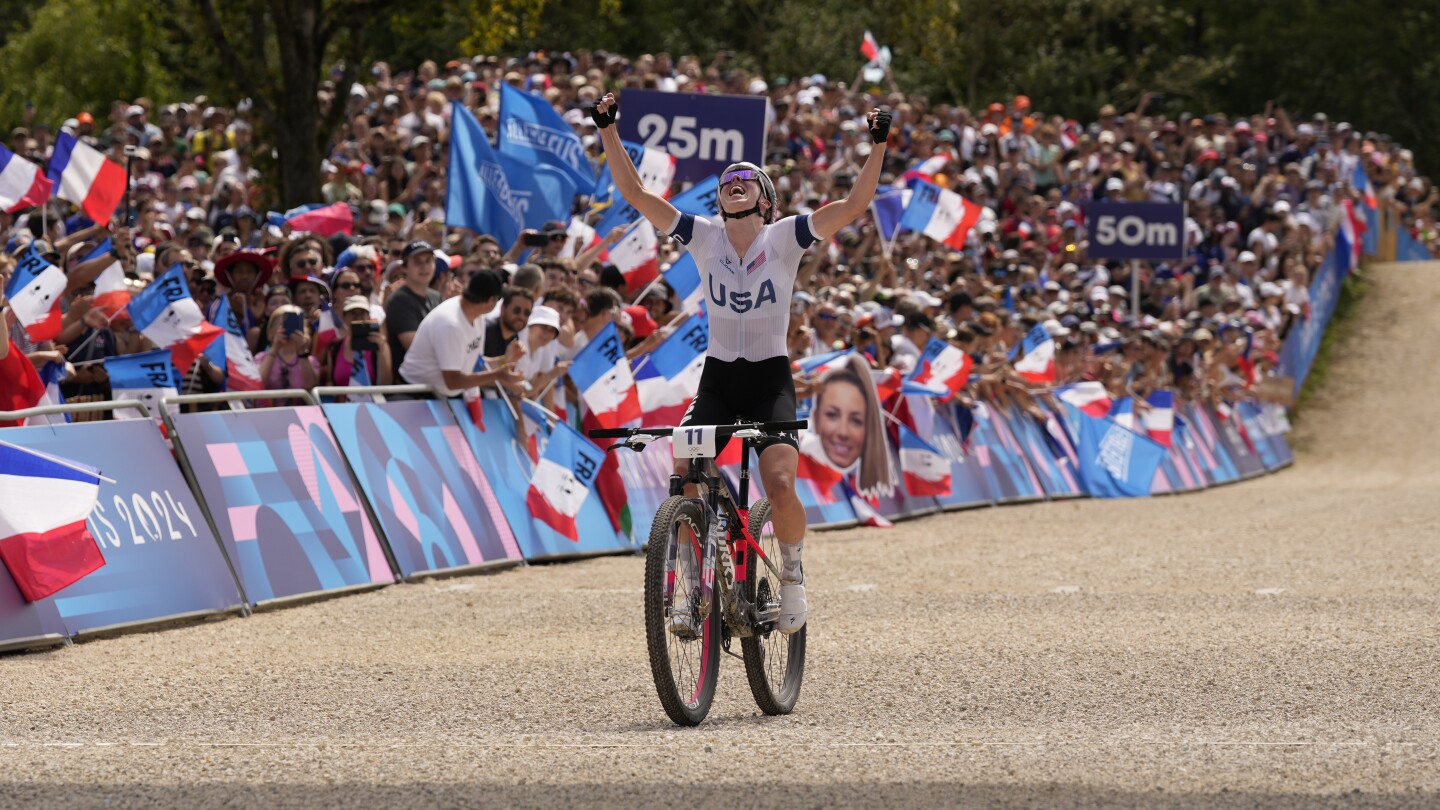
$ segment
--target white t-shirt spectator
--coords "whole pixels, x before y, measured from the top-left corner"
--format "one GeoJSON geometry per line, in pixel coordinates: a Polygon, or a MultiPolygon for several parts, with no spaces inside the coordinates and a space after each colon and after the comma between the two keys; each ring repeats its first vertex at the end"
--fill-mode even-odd
{"type": "Polygon", "coordinates": [[[457,296],[444,301],[433,309],[421,322],[399,371],[402,378],[408,383],[432,386],[446,396],[458,396],[462,391],[445,387],[443,371],[448,370],[465,373],[473,371],[484,347],[484,319],[477,316],[473,322],[466,318],[461,307],[462,298],[457,296]]]}

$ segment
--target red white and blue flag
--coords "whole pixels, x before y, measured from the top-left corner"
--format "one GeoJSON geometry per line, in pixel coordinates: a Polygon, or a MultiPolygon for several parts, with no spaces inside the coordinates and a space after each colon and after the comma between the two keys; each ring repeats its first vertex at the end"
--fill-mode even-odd
{"type": "MultiPolygon", "coordinates": [[[[33,407],[42,407],[66,404],[60,385],[67,373],[65,363],[48,362],[38,373],[45,392],[33,407]]],[[[66,424],[72,421],[69,414],[49,414],[28,417],[25,421],[26,426],[53,424],[66,424]]]]}
{"type": "Polygon", "coordinates": [[[286,216],[284,222],[289,225],[292,232],[306,232],[324,236],[331,236],[339,233],[354,234],[354,215],[348,203],[338,202],[330,205],[310,208],[292,216],[286,216]]]}
{"type": "MultiPolygon", "coordinates": [[[[639,175],[644,188],[664,198],[669,198],[676,171],[676,158],[662,150],[622,140],[622,145],[639,175]]],[[[600,205],[615,201],[616,189],[608,161],[602,168],[595,185],[592,204],[600,205]]]]}
{"type": "Polygon", "coordinates": [[[1103,384],[1097,381],[1085,381],[1060,388],[1057,393],[1060,400],[1074,406],[1084,413],[1096,418],[1102,418],[1109,414],[1112,404],[1111,398],[1103,384]]]}
{"type": "Polygon", "coordinates": [[[856,351],[853,347],[804,357],[794,363],[793,367],[798,371],[818,377],[834,368],[844,365],[848,362],[848,357],[856,351]]]}
{"type": "Polygon", "coordinates": [[[637,221],[619,241],[609,249],[609,261],[623,274],[628,289],[632,291],[639,290],[654,281],[659,276],[658,239],[655,228],[642,219],[637,221]]]}
{"type": "Polygon", "coordinates": [[[87,519],[98,501],[99,471],[87,466],[0,442],[0,556],[24,598],[31,602],[50,596],[103,566],[106,562],[87,526],[87,519]]]}
{"type": "Polygon", "coordinates": [[[899,455],[906,491],[912,496],[948,496],[951,492],[950,463],[939,451],[902,424],[899,428],[899,455]]]}
{"type": "MultiPolygon", "coordinates": [[[[95,289],[93,297],[93,305],[104,313],[108,319],[112,319],[127,307],[131,299],[131,294],[120,260],[113,259],[95,280],[95,289]]],[[[84,258],[85,263],[101,257],[109,256],[113,247],[112,239],[107,238],[84,258]]]]}
{"type": "Polygon", "coordinates": [[[1151,393],[1147,398],[1148,408],[1141,418],[1145,435],[1169,449],[1172,445],[1172,439],[1175,423],[1175,415],[1172,391],[1166,390],[1159,390],[1151,393]]]}
{"type": "Polygon", "coordinates": [[[40,171],[39,165],[17,155],[0,144],[0,210],[7,212],[14,212],[27,207],[40,205],[49,199],[53,183],[40,171]]]}
{"type": "Polygon", "coordinates": [[[920,360],[909,376],[908,381],[933,387],[938,386],[945,388],[952,395],[960,390],[968,381],[973,362],[970,356],[947,341],[932,336],[921,354],[920,360]]]}
{"type": "Polygon", "coordinates": [[[48,179],[53,185],[54,196],[75,203],[90,220],[99,223],[109,222],[124,195],[128,181],[124,167],[107,159],[100,151],[63,131],[57,138],[48,173],[48,179]]]}
{"type": "Polygon", "coordinates": [[[811,481],[818,501],[822,503],[832,503],[836,501],[839,494],[836,489],[845,475],[828,462],[817,431],[811,430],[802,433],[799,438],[799,456],[797,468],[797,479],[811,481]]]}
{"type": "Polygon", "coordinates": [[[1015,362],[1014,369],[1026,380],[1033,383],[1052,383],[1056,379],[1055,356],[1055,346],[1053,338],[1042,325],[1037,324],[1025,336],[1023,342],[1024,356],[1015,362]]]}
{"type": "Polygon", "coordinates": [[[5,289],[5,294],[17,318],[31,340],[38,343],[58,337],[62,327],[61,299],[68,281],[64,272],[44,259],[33,241],[21,254],[5,289]]]}
{"type": "Polygon", "coordinates": [[[574,542],[579,541],[576,517],[590,491],[595,472],[601,468],[605,454],[595,444],[566,423],[558,423],[549,439],[543,456],[535,467],[526,497],[527,507],[532,517],[574,542]]]}
{"type": "Polygon", "coordinates": [[[911,185],[913,193],[900,221],[900,229],[917,231],[956,250],[962,250],[971,229],[981,218],[983,208],[966,200],[958,194],[918,178],[911,185]]]}
{"type": "MultiPolygon", "coordinates": [[[[105,358],[104,365],[111,388],[111,401],[137,400],[148,408],[152,417],[159,421],[162,398],[178,396],[180,384],[178,375],[172,364],[170,350],[160,349],[144,353],[105,358]]],[[[113,417],[118,420],[143,418],[138,411],[131,409],[116,409],[113,417]]]]}
{"type": "Polygon", "coordinates": [[[651,352],[636,362],[634,374],[643,413],[642,425],[648,427],[679,425],[698,388],[708,344],[708,320],[703,316],[688,320],[651,352]]]}
{"type": "Polygon", "coordinates": [[[196,359],[210,343],[220,336],[224,330],[207,321],[191,294],[179,263],[167,270],[130,302],[128,311],[135,328],[158,346],[171,351],[173,364],[188,371],[196,359]]]}
{"type": "Polygon", "coordinates": [[[223,338],[214,341],[203,351],[214,365],[223,370],[225,375],[225,389],[231,391],[254,391],[262,388],[258,366],[240,329],[239,324],[226,297],[220,297],[211,323],[225,330],[223,338]]]}
{"type": "MultiPolygon", "coordinates": [[[[0,339],[8,342],[8,350],[0,360],[0,411],[16,411],[35,407],[41,403],[46,395],[46,386],[32,363],[7,334],[0,334],[0,339]]],[[[0,421],[0,427],[15,426],[19,422],[0,421]]]]}
{"type": "Polygon", "coordinates": [[[568,373],[580,392],[583,401],[602,428],[614,428],[642,417],[642,409],[632,370],[614,323],[605,326],[574,358],[568,373]]]}
{"type": "Polygon", "coordinates": [[[542,436],[547,435],[549,420],[541,406],[531,400],[521,398],[520,403],[520,424],[525,440],[526,451],[532,462],[538,464],[540,460],[539,449],[539,443],[542,436]]]}

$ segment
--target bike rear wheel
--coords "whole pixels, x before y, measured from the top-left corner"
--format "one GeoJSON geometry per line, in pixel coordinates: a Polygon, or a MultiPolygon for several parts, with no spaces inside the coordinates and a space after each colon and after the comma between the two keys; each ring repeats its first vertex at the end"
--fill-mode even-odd
{"type": "Polygon", "coordinates": [[[644,604],[647,641],[652,674],[660,701],[670,719],[680,725],[695,726],[705,718],[712,703],[718,677],[722,621],[717,589],[713,589],[708,605],[701,606],[700,569],[706,522],[701,504],[675,495],[663,502],[652,523],[647,555],[644,604]],[[686,613],[690,620],[676,619],[676,613],[686,613]]]}
{"type": "MultiPolygon", "coordinates": [[[[784,715],[792,711],[798,698],[803,678],[807,627],[787,636],[772,627],[768,632],[755,634],[742,640],[742,650],[748,682],[757,705],[766,715],[784,715]]],[[[746,598],[761,613],[779,606],[779,579],[759,558],[750,560],[744,584],[746,598]]],[[[781,558],[779,544],[770,515],[770,501],[761,498],[749,512],[748,527],[752,536],[768,558],[779,568],[781,558]]]]}

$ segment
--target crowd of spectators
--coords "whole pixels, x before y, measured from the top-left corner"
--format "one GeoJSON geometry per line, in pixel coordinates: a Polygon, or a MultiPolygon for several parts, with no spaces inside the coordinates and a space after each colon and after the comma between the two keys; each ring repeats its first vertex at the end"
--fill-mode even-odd
{"type": "MultiPolygon", "coordinates": [[[[527,232],[513,245],[443,224],[450,101],[463,103],[493,136],[502,82],[544,96],[579,133],[598,169],[602,153],[586,108],[605,92],[634,88],[768,96],[773,110],[765,157],[784,214],[810,211],[846,194],[871,146],[862,115],[877,105],[894,111],[885,187],[917,172],[989,209],[960,251],[910,232],[886,240],[868,215],[812,251],[799,270],[789,340],[793,359],[846,346],[860,347],[876,368],[909,368],[932,335],[951,341],[973,356],[980,379],[970,395],[1024,397],[1011,350],[1038,323],[1056,339],[1060,383],[1099,379],[1116,396],[1169,386],[1185,397],[1242,396],[1275,370],[1281,341],[1309,312],[1308,282],[1333,243],[1345,200],[1358,200],[1357,167],[1402,225],[1437,251],[1436,187],[1416,172],[1413,153],[1387,136],[1318,114],[1299,122],[1277,107],[1253,116],[1166,114],[1104,106],[1083,123],[1037,110],[1024,95],[972,110],[889,89],[854,87],[822,76],[761,78],[731,67],[725,59],[578,52],[431,62],[401,72],[377,62],[366,84],[323,88],[320,106],[345,105],[345,120],[321,164],[323,202],[352,204],[354,235],[316,236],[267,221],[276,183],[254,166],[258,144],[250,107],[223,108],[202,97],[162,106],[142,97],[50,126],[41,121],[10,133],[9,148],[44,165],[58,130],[70,131],[122,164],[133,146],[131,226],[89,225],[58,200],[47,213],[0,214],[2,277],[33,238],[71,278],[61,338],[36,346],[11,318],[9,336],[34,362],[69,361],[62,389],[71,401],[109,396],[101,358],[155,348],[123,317],[108,319],[92,305],[92,273],[76,272],[82,258],[109,235],[135,290],[177,262],[206,313],[227,297],[269,389],[350,383],[361,361],[373,383],[427,382],[451,394],[472,385],[564,398],[566,360],[608,323],[617,323],[633,357],[656,346],[681,317],[680,303],[663,284],[632,290],[601,252],[569,238],[565,221],[527,232]],[[1094,199],[1188,201],[1184,261],[1140,264],[1139,312],[1132,311],[1130,264],[1090,258],[1082,206],[1094,199]],[[473,340],[456,348],[423,336],[426,316],[456,297],[455,311],[480,317],[473,340]],[[435,363],[465,364],[487,357],[490,372],[437,378],[435,363]],[[427,354],[406,364],[419,336],[427,354]]],[[[220,371],[204,360],[183,372],[185,391],[216,391],[224,385],[220,371]]],[[[662,239],[661,266],[678,259],[680,246],[662,239]]]]}

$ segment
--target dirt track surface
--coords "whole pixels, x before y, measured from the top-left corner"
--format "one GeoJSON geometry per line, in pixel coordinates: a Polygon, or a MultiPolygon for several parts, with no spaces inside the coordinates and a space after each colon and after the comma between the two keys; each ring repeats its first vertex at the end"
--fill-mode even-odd
{"type": "Polygon", "coordinates": [[[715,707],[705,726],[682,731],[666,722],[649,682],[640,612],[642,559],[614,558],[406,585],[310,605],[0,659],[0,806],[517,806],[730,804],[737,807],[942,806],[1440,806],[1440,434],[1431,408],[1440,398],[1433,348],[1440,343],[1440,265],[1378,267],[1357,324],[1297,430],[1298,465],[1275,476],[1200,494],[1135,502],[1067,502],[946,514],[880,529],[824,533],[806,545],[812,615],[806,681],[797,713],[781,719],[757,715],[739,661],[725,660],[715,707]]]}

